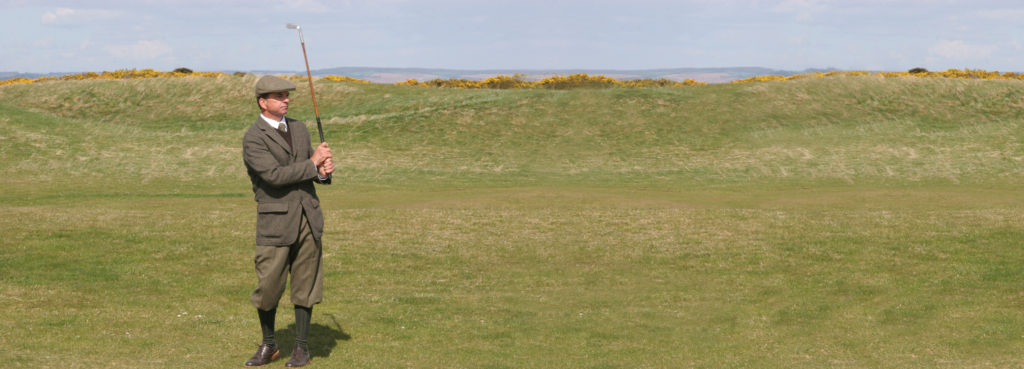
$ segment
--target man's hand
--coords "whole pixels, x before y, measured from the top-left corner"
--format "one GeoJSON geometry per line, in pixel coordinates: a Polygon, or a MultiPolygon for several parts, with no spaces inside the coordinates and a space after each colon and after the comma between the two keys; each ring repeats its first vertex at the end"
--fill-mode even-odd
{"type": "Polygon", "coordinates": [[[319,176],[324,178],[329,177],[334,170],[333,159],[327,159],[322,166],[318,167],[319,176]]]}
{"type": "Polygon", "coordinates": [[[325,162],[326,161],[332,158],[332,154],[328,145],[325,141],[316,148],[310,158],[314,165],[319,168],[322,167],[325,162]]]}

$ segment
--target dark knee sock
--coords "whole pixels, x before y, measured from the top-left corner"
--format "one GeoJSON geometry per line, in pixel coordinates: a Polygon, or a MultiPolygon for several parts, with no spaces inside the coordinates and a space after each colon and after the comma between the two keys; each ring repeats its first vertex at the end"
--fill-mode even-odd
{"type": "Polygon", "coordinates": [[[276,312],[276,308],[268,311],[257,309],[263,336],[262,344],[274,345],[276,344],[274,336],[276,312]]]}
{"type": "Polygon", "coordinates": [[[308,352],[307,340],[311,322],[312,307],[304,307],[296,305],[295,310],[296,336],[296,346],[302,348],[308,352]]]}

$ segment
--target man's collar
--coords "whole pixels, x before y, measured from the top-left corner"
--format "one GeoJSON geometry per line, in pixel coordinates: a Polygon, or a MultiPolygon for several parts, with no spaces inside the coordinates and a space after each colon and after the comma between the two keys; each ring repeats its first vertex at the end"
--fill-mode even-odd
{"type": "Polygon", "coordinates": [[[269,124],[272,128],[277,129],[282,122],[286,122],[287,118],[283,117],[282,121],[277,121],[264,115],[261,112],[260,116],[263,120],[269,124]]]}

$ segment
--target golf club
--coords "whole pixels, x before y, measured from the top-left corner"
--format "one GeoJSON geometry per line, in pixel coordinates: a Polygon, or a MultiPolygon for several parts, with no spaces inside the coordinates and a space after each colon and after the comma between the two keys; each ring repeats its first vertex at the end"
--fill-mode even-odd
{"type": "Polygon", "coordinates": [[[319,136],[321,142],[325,142],[321,120],[319,115],[317,102],[316,99],[310,70],[303,36],[301,26],[292,23],[288,23],[285,28],[298,30],[306,67],[308,80],[316,119],[319,136]]]}
{"type": "MultiPolygon", "coordinates": [[[[299,33],[304,59],[307,71],[307,77],[310,89],[311,96],[314,107],[315,117],[316,119],[319,136],[321,143],[325,142],[324,134],[320,117],[314,89],[305,46],[304,38],[302,33],[301,26],[293,23],[286,24],[286,29],[296,29],[299,33]]],[[[330,179],[332,175],[328,175],[327,178],[330,179]]]]}

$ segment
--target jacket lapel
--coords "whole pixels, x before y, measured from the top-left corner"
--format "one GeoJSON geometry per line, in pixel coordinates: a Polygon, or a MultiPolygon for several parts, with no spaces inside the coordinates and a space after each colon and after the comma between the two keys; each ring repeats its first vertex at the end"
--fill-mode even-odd
{"type": "Polygon", "coordinates": [[[265,121],[258,116],[256,124],[261,130],[264,134],[270,137],[270,139],[278,145],[290,155],[294,155],[291,147],[285,141],[283,137],[281,137],[279,133],[275,132],[275,129],[272,127],[265,121]]]}
{"type": "Polygon", "coordinates": [[[295,121],[287,117],[285,117],[286,124],[288,125],[288,134],[291,135],[291,144],[288,146],[291,148],[289,151],[293,158],[293,160],[297,160],[299,150],[296,147],[298,140],[295,138],[300,136],[296,135],[297,124],[294,124],[295,121]]]}

